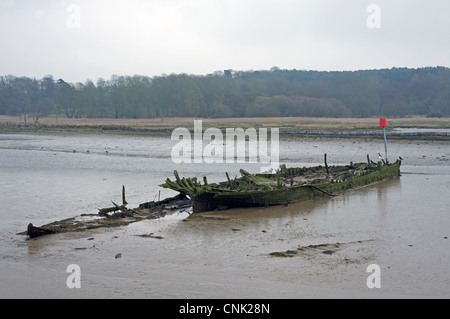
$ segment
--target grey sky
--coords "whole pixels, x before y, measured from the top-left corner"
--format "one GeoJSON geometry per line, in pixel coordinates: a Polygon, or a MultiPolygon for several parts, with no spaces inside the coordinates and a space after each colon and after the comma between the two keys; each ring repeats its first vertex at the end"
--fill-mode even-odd
{"type": "Polygon", "coordinates": [[[175,73],[206,74],[225,69],[244,70],[270,69],[273,65],[284,69],[326,70],[351,70],[399,67],[450,66],[450,43],[448,34],[450,30],[450,0],[415,0],[187,0],[0,0],[0,74],[41,78],[47,74],[73,82],[84,82],[87,78],[96,81],[100,77],[107,79],[113,74],[122,75],[138,74],[152,76],[175,73]],[[366,20],[374,14],[366,11],[370,4],[376,4],[380,9],[380,28],[369,28],[366,20]]]}

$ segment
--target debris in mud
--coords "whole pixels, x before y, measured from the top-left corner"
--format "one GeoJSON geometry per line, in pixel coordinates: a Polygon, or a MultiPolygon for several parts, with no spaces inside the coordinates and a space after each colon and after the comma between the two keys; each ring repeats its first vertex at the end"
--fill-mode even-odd
{"type": "MultiPolygon", "coordinates": [[[[276,257],[293,257],[298,254],[304,255],[321,254],[331,255],[341,249],[345,245],[356,243],[361,243],[365,241],[355,241],[356,242],[340,243],[333,243],[303,246],[299,246],[294,250],[288,250],[280,252],[274,252],[268,254],[276,257]]],[[[366,240],[367,242],[371,240],[366,240]]]]}
{"type": "Polygon", "coordinates": [[[151,238],[158,239],[162,239],[165,237],[159,236],[152,235],[154,234],[152,233],[148,234],[136,235],[135,236],[143,238],[151,238]]]}
{"type": "Polygon", "coordinates": [[[156,202],[154,201],[142,204],[138,208],[130,209],[126,208],[125,193],[125,188],[123,188],[123,204],[119,206],[113,202],[114,207],[103,209],[99,209],[99,214],[84,214],[79,217],[70,218],[63,220],[54,222],[43,226],[37,227],[30,223],[28,224],[27,231],[17,234],[20,235],[27,235],[31,238],[34,238],[50,234],[70,232],[79,232],[91,229],[95,229],[104,227],[108,228],[113,227],[125,226],[132,223],[148,219],[155,219],[163,217],[167,214],[179,209],[185,208],[191,206],[191,200],[182,194],[156,202]]]}
{"type": "Polygon", "coordinates": [[[332,254],[340,248],[340,243],[335,243],[337,244],[322,244],[318,245],[300,246],[295,250],[289,250],[282,252],[273,252],[268,255],[270,255],[278,257],[292,257],[297,254],[300,253],[305,254],[320,253],[327,254],[331,255],[332,254]]]}
{"type": "Polygon", "coordinates": [[[269,254],[269,255],[277,257],[292,257],[297,254],[297,251],[289,250],[288,250],[284,252],[273,252],[269,254]]]}
{"type": "Polygon", "coordinates": [[[223,217],[218,217],[205,214],[198,214],[194,216],[193,217],[197,219],[207,220],[224,221],[228,220],[231,218],[223,217]]]}

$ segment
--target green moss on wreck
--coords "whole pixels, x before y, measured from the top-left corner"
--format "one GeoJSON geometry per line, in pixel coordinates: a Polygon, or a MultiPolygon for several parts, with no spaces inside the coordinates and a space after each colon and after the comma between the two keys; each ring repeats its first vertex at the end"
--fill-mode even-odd
{"type": "Polygon", "coordinates": [[[168,178],[162,187],[169,188],[189,196],[192,200],[194,212],[213,210],[220,206],[238,207],[263,206],[286,204],[324,196],[329,196],[341,192],[399,176],[401,161],[392,164],[352,163],[347,166],[334,166],[326,168],[320,165],[315,167],[305,168],[287,168],[283,165],[275,174],[251,174],[244,170],[240,170],[242,177],[231,180],[226,172],[227,181],[221,183],[207,184],[205,176],[203,179],[203,185],[195,179],[185,178],[180,179],[177,172],[173,172],[177,180],[172,181],[168,178]]]}

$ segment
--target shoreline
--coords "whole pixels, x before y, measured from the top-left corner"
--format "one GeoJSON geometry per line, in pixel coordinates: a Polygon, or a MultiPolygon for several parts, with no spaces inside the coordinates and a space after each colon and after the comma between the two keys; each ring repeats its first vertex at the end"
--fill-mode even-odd
{"type": "MultiPolygon", "coordinates": [[[[161,135],[170,135],[173,130],[179,127],[186,127],[192,134],[194,131],[194,124],[195,118],[134,119],[73,119],[48,117],[39,119],[38,123],[29,123],[25,124],[17,117],[0,116],[0,133],[66,133],[91,134],[146,135],[150,136],[161,135]]],[[[291,136],[295,135],[306,136],[347,137],[383,137],[383,132],[379,126],[379,120],[375,118],[290,118],[240,118],[202,119],[203,130],[214,127],[225,132],[226,128],[241,128],[246,129],[251,127],[256,129],[265,128],[269,129],[278,128],[280,136],[291,136]]],[[[450,139],[450,132],[421,131],[417,132],[400,132],[393,129],[406,129],[411,128],[418,129],[437,130],[450,129],[450,118],[423,118],[406,118],[390,119],[386,134],[391,138],[403,137],[412,138],[445,140],[450,139]]]]}

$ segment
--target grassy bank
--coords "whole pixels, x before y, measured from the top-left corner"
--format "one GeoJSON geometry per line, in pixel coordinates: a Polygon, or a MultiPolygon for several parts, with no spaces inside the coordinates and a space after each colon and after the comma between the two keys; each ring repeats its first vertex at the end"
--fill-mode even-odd
{"type": "MultiPolygon", "coordinates": [[[[106,119],[90,118],[74,119],[50,117],[41,118],[36,122],[30,119],[24,124],[23,118],[16,117],[0,116],[0,132],[40,132],[44,133],[63,132],[90,133],[139,134],[168,134],[178,127],[193,129],[195,118],[166,118],[144,119],[106,119]]],[[[282,131],[359,131],[367,131],[380,130],[378,118],[317,118],[295,117],[285,117],[281,118],[243,118],[197,119],[202,121],[203,129],[214,127],[219,129],[232,128],[278,128],[282,131]]],[[[418,117],[416,118],[397,118],[388,120],[389,125],[388,129],[399,128],[450,128],[450,118],[432,118],[418,117]]]]}

